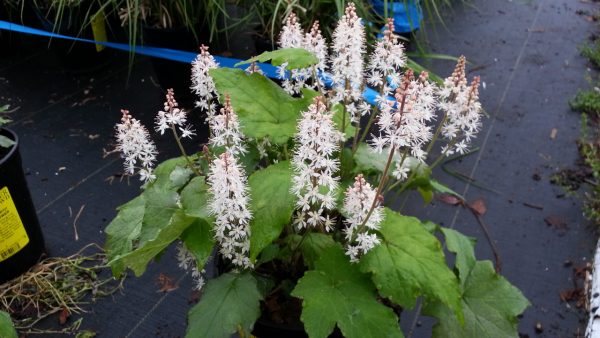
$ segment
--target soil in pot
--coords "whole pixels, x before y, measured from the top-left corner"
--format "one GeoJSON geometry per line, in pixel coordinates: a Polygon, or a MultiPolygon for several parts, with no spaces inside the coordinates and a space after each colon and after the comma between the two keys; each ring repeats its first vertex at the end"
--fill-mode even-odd
{"type": "Polygon", "coordinates": [[[36,263],[44,252],[44,240],[37,217],[36,211],[32,202],[23,171],[18,146],[18,137],[12,132],[6,129],[0,129],[0,135],[7,136],[17,143],[10,148],[0,148],[0,284],[18,276],[36,263]]]}

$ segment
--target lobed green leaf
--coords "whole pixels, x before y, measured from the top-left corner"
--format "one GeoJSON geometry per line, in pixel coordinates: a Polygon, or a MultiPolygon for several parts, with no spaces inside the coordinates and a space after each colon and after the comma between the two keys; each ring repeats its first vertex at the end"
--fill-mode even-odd
{"type": "Polygon", "coordinates": [[[455,312],[460,321],[462,316],[459,287],[457,278],[447,266],[440,242],[429,232],[417,218],[404,216],[385,208],[385,218],[380,225],[381,244],[377,246],[362,258],[360,264],[362,271],[372,273],[373,280],[381,295],[393,302],[407,308],[413,308],[417,298],[424,294],[427,299],[439,300],[455,312]]]}
{"type": "Polygon", "coordinates": [[[317,57],[312,53],[302,48],[286,48],[272,51],[267,51],[257,56],[251,58],[245,61],[240,62],[235,65],[235,67],[246,64],[249,64],[253,62],[265,62],[270,61],[273,66],[279,66],[287,62],[287,67],[285,68],[292,69],[307,68],[318,63],[319,61],[317,57]]]}
{"type": "Polygon", "coordinates": [[[245,333],[250,333],[254,323],[260,316],[260,302],[262,296],[258,288],[256,280],[249,272],[239,274],[227,273],[207,282],[200,302],[191,309],[188,315],[188,325],[186,337],[191,338],[205,337],[216,338],[229,338],[241,328],[245,333]]]}
{"type": "Polygon", "coordinates": [[[402,337],[398,322],[398,318],[391,309],[379,302],[377,292],[368,275],[360,272],[358,266],[350,263],[348,258],[344,254],[342,248],[336,245],[325,250],[315,265],[315,269],[305,273],[292,292],[292,295],[303,300],[301,319],[309,336],[315,338],[325,338],[338,326],[344,336],[348,338],[379,337],[402,337]]]}

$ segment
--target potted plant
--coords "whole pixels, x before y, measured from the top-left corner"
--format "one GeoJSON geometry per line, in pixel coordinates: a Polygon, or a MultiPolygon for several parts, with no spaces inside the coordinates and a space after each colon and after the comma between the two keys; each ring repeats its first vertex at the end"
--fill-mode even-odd
{"type": "Polygon", "coordinates": [[[200,110],[205,113],[211,136],[200,152],[188,154],[184,141],[195,134],[171,89],[167,93],[165,103],[156,116],[156,132],[172,134],[183,155],[155,165],[157,150],[147,129],[125,109],[116,128],[118,149],[122,153],[127,174],[138,173],[145,183],[140,195],[119,208],[116,218],[106,227],[108,262],[116,276],[131,268],[139,276],[151,261],[173,243],[177,243],[180,266],[190,271],[203,296],[189,312],[187,337],[228,337],[237,331],[240,336],[309,337],[402,337],[398,316],[403,309],[412,309],[420,297],[424,302],[424,313],[438,320],[433,332],[434,337],[516,337],[517,316],[529,305],[523,294],[495,271],[490,261],[476,261],[473,240],[454,230],[399,213],[389,208],[392,194],[415,189],[429,202],[435,192],[455,193],[431,177],[431,169],[447,155],[465,152],[481,125],[481,106],[478,100],[478,77],[468,84],[465,74],[465,58],[461,58],[452,74],[439,86],[429,80],[426,71],[418,75],[406,68],[402,45],[393,31],[393,20],[364,65],[365,31],[352,3],[348,5],[334,32],[330,55],[317,24],[305,33],[292,14],[279,35],[280,50],[264,53],[247,61],[248,70],[219,68],[205,46],[193,64],[192,89],[198,96],[200,110]],[[282,86],[264,77],[256,63],[270,61],[282,71],[282,86]],[[218,276],[205,283],[203,272],[215,250],[218,276]],[[376,88],[375,106],[366,103],[362,95],[366,85],[376,88]],[[438,234],[449,252],[456,256],[449,267],[438,234]]]}
{"type": "Polygon", "coordinates": [[[15,133],[3,126],[10,121],[1,114],[7,110],[9,106],[2,106],[0,110],[0,284],[21,274],[37,262],[44,251],[44,242],[36,212],[31,199],[22,167],[19,151],[19,139],[15,133]]]}

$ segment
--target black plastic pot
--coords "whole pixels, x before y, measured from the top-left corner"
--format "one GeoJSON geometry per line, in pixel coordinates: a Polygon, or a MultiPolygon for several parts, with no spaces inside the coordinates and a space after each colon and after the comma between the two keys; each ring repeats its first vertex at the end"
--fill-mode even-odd
{"type": "Polygon", "coordinates": [[[31,199],[24,173],[22,169],[21,158],[19,152],[19,140],[15,133],[7,129],[0,129],[0,134],[13,140],[17,143],[8,149],[0,147],[0,284],[16,277],[26,271],[37,262],[45,250],[43,237],[34,206],[31,199]]]}
{"type": "MultiPolygon", "coordinates": [[[[279,338],[283,337],[288,338],[309,338],[303,327],[292,327],[280,324],[273,323],[261,318],[255,323],[252,333],[254,336],[262,338],[279,338]]],[[[337,326],[334,331],[328,336],[331,338],[344,338],[337,326]]]]}

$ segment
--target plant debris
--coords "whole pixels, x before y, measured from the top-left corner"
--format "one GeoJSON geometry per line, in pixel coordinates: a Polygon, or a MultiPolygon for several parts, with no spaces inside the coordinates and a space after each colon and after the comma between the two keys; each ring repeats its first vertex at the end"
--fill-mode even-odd
{"type": "MultiPolygon", "coordinates": [[[[50,331],[33,327],[41,320],[54,314],[59,314],[58,322],[62,325],[66,324],[72,315],[85,312],[82,306],[89,303],[89,295],[93,301],[98,297],[110,295],[122,288],[124,278],[116,279],[111,276],[104,278],[99,275],[109,266],[105,265],[106,256],[102,249],[96,244],[89,244],[73,255],[68,257],[53,257],[47,258],[34,266],[27,272],[12,280],[0,285],[0,309],[10,314],[17,329],[24,333],[46,333],[50,331]],[[98,252],[84,255],[85,251],[94,247],[98,252]]],[[[64,329],[71,333],[76,332],[80,324],[81,319],[64,329]]]]}

